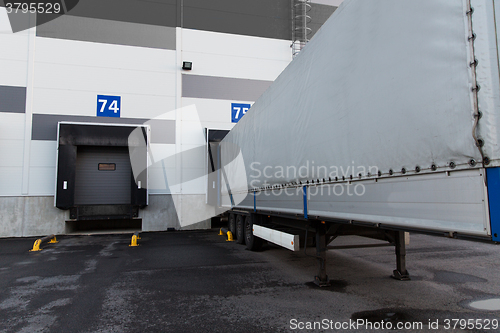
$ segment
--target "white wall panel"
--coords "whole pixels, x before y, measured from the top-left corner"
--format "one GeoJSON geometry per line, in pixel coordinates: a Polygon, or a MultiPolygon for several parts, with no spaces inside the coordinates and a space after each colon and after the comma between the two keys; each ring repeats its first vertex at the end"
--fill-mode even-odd
{"type": "MultiPolygon", "coordinates": [[[[11,60],[5,59],[0,59],[0,85],[26,87],[27,83],[27,70],[28,66],[26,61],[11,60]]],[[[5,44],[0,40],[0,45],[9,45],[5,44]]],[[[1,40],[1,31],[0,33],[0,38],[1,40]]]]}
{"type": "Polygon", "coordinates": [[[176,144],[150,144],[150,155],[153,159],[155,163],[150,167],[159,167],[163,165],[166,168],[175,168],[175,161],[178,156],[176,154],[176,144]]]}
{"type": "Polygon", "coordinates": [[[122,97],[121,117],[150,119],[175,109],[175,59],[176,55],[175,51],[97,43],[83,42],[38,37],[36,40],[37,46],[35,74],[34,113],[96,116],[96,94],[118,95],[122,97]]]}
{"type": "Polygon", "coordinates": [[[209,122],[202,122],[202,126],[205,128],[223,130],[230,130],[234,127],[235,123],[219,122],[213,122],[207,121],[209,122]]]}
{"type": "Polygon", "coordinates": [[[206,176],[200,176],[206,168],[199,170],[188,169],[184,168],[182,172],[182,194],[205,194],[207,186],[207,180],[206,176]]]}
{"type": "Polygon", "coordinates": [[[29,38],[29,34],[25,32],[16,33],[6,32],[0,30],[0,41],[1,45],[8,45],[8,47],[2,47],[2,51],[0,54],[0,59],[13,60],[23,61],[27,62],[28,58],[28,49],[29,45],[28,42],[29,38]]]}
{"type": "Polygon", "coordinates": [[[253,102],[247,101],[242,101],[220,100],[212,99],[190,98],[182,98],[182,103],[184,106],[189,105],[195,105],[198,113],[199,119],[202,123],[211,122],[222,123],[226,123],[233,124],[231,127],[235,125],[231,122],[231,103],[238,103],[253,104],[253,102]]]}
{"type": "Polygon", "coordinates": [[[239,35],[187,29],[182,29],[182,48],[184,52],[201,52],[207,54],[215,54],[238,57],[282,60],[287,61],[291,61],[290,41],[266,38],[239,35]]]}
{"type": "Polygon", "coordinates": [[[175,169],[164,169],[160,167],[151,167],[148,171],[149,180],[148,181],[148,190],[149,194],[169,194],[170,192],[168,181],[170,179],[170,175],[174,175],[174,181],[175,179],[175,169]]]}
{"type": "Polygon", "coordinates": [[[27,61],[28,57],[27,53],[28,51],[28,46],[29,30],[25,30],[14,34],[11,29],[9,19],[7,14],[5,8],[0,8],[0,45],[9,45],[9,47],[3,48],[0,54],[0,59],[5,59],[22,60],[27,61]]]}
{"type": "Polygon", "coordinates": [[[150,157],[156,162],[150,165],[148,173],[149,177],[148,184],[148,192],[151,194],[169,194],[173,192],[170,187],[178,182],[176,168],[176,144],[150,144],[150,157]]]}
{"type": "Polygon", "coordinates": [[[181,142],[183,146],[183,149],[188,149],[187,145],[195,145],[188,148],[193,148],[197,145],[203,145],[205,140],[204,141],[204,136],[203,129],[200,122],[183,121],[180,122],[182,127],[181,138],[181,142]]]}
{"type": "Polygon", "coordinates": [[[192,74],[212,76],[251,79],[259,80],[274,81],[279,75],[288,65],[290,60],[269,59],[249,57],[218,54],[213,54],[198,52],[193,52],[183,51],[183,58],[192,62],[193,66],[192,74]]]}
{"type": "Polygon", "coordinates": [[[55,189],[55,174],[56,172],[55,167],[31,167],[29,173],[29,195],[54,195],[55,189]]]}
{"type": "Polygon", "coordinates": [[[0,139],[11,140],[24,140],[25,116],[25,114],[0,112],[0,139]]]}
{"type": "Polygon", "coordinates": [[[206,150],[204,149],[206,145],[205,134],[199,116],[199,112],[193,107],[189,106],[180,110],[180,121],[176,122],[180,130],[180,139],[179,148],[182,152],[180,156],[180,165],[182,169],[180,172],[182,194],[200,194],[206,192],[206,180],[203,176],[206,172],[206,150]]]}
{"type": "Polygon", "coordinates": [[[154,160],[155,163],[149,167],[149,194],[169,194],[176,191],[170,189],[170,186],[175,186],[178,182],[177,178],[176,161],[178,157],[176,154],[176,144],[150,144],[150,155],[154,160]]]}
{"type": "Polygon", "coordinates": [[[27,30],[14,34],[12,32],[8,16],[6,12],[5,8],[0,8],[0,43],[1,47],[0,56],[0,85],[22,86],[26,86],[27,70],[29,32],[27,30]]]}
{"type": "Polygon", "coordinates": [[[34,84],[35,88],[46,88],[64,90],[72,90],[93,92],[101,94],[120,95],[125,93],[149,95],[175,96],[175,74],[169,73],[161,73],[142,71],[137,71],[107,68],[102,68],[43,63],[36,63],[34,84]]]}
{"type": "Polygon", "coordinates": [[[37,37],[36,42],[36,61],[40,63],[51,63],[89,67],[113,68],[118,69],[144,71],[148,71],[156,73],[175,72],[177,69],[175,65],[176,52],[172,50],[166,50],[138,47],[66,40],[58,39],[37,37]]]}
{"type": "Polygon", "coordinates": [[[57,141],[42,141],[36,140],[31,142],[30,157],[30,167],[56,167],[57,141]]]}
{"type": "Polygon", "coordinates": [[[0,167],[0,196],[17,196],[21,195],[22,185],[22,167],[0,167]]]}
{"type": "Polygon", "coordinates": [[[175,112],[169,112],[175,109],[176,105],[176,97],[170,94],[170,92],[165,92],[169,96],[124,94],[122,96],[122,106],[121,117],[128,118],[132,118],[153,119],[157,117],[164,120],[175,120],[175,112]]]}
{"type": "MultiPolygon", "coordinates": [[[[85,91],[42,88],[35,88],[33,97],[34,103],[33,108],[33,112],[37,114],[58,114],[88,116],[96,116],[97,110],[97,95],[102,93],[98,91],[85,91]]],[[[121,118],[136,118],[151,119],[159,116],[175,108],[175,97],[171,96],[162,96],[142,95],[117,92],[116,94],[121,96],[121,118]]],[[[174,119],[174,117],[162,117],[162,119],[174,119]]]]}
{"type": "Polygon", "coordinates": [[[194,30],[182,29],[182,40],[183,60],[194,62],[192,74],[252,79],[273,81],[279,75],[292,59],[289,41],[229,34],[194,30]]]}
{"type": "Polygon", "coordinates": [[[200,145],[183,145],[182,148],[184,153],[179,155],[182,159],[183,168],[187,168],[191,169],[202,168],[204,171],[206,160],[205,161],[206,156],[205,143],[200,145]]]}
{"type": "MultiPolygon", "coordinates": [[[[93,91],[82,91],[59,89],[38,88],[34,88],[33,99],[33,113],[38,114],[59,114],[70,115],[95,116],[97,111],[97,93],[93,91]]],[[[122,99],[122,109],[123,107],[123,97],[122,99]]]]}
{"type": "Polygon", "coordinates": [[[24,141],[22,140],[5,140],[1,139],[0,142],[0,166],[7,167],[22,167],[23,163],[24,141]]]}
{"type": "Polygon", "coordinates": [[[7,13],[6,8],[2,7],[0,7],[0,31],[2,34],[11,33],[12,33],[12,29],[11,28],[9,19],[7,13]]]}

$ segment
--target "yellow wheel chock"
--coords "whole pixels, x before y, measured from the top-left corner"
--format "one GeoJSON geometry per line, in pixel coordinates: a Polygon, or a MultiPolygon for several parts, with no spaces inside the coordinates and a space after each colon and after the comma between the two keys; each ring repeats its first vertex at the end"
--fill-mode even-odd
{"type": "Polygon", "coordinates": [[[139,235],[139,232],[135,232],[133,236],[132,235],[131,243],[132,244],[128,245],[132,247],[139,246],[139,243],[138,245],[137,240],[141,239],[139,235]]]}
{"type": "Polygon", "coordinates": [[[224,228],[221,228],[218,235],[227,235],[227,240],[225,241],[234,241],[233,236],[233,234],[228,230],[224,228]]]}
{"type": "Polygon", "coordinates": [[[55,235],[50,235],[36,240],[34,244],[32,250],[31,248],[30,252],[37,252],[42,250],[40,247],[42,243],[48,241],[49,244],[53,244],[58,243],[58,242],[55,235]]]}

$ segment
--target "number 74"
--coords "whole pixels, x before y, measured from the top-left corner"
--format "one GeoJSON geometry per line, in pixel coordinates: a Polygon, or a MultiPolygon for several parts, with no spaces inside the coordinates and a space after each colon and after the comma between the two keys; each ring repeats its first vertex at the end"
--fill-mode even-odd
{"type": "MultiPolygon", "coordinates": [[[[113,100],[110,105],[108,109],[114,111],[114,113],[117,113],[119,110],[117,103],[117,100],[113,100]]],[[[108,101],[105,99],[99,99],[98,102],[101,103],[102,103],[100,110],[100,112],[104,112],[106,106],[108,101]]]]}

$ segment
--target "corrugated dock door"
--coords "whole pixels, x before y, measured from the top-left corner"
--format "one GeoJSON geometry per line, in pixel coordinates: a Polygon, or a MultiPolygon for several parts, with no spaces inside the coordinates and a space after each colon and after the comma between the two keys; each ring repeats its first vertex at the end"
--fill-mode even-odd
{"type": "Polygon", "coordinates": [[[118,205],[131,204],[131,166],[127,147],[102,147],[78,146],[76,164],[75,187],[75,205],[118,205]]]}

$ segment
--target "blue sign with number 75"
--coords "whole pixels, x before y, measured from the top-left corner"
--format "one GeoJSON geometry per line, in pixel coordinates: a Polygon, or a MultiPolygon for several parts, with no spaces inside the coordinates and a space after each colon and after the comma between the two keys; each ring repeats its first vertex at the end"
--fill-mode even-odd
{"type": "Polygon", "coordinates": [[[231,119],[233,123],[237,123],[246,113],[251,107],[251,105],[250,104],[232,103],[231,106],[231,119]]]}
{"type": "Polygon", "coordinates": [[[102,117],[120,117],[121,103],[121,97],[119,96],[97,95],[97,116],[102,117]]]}

